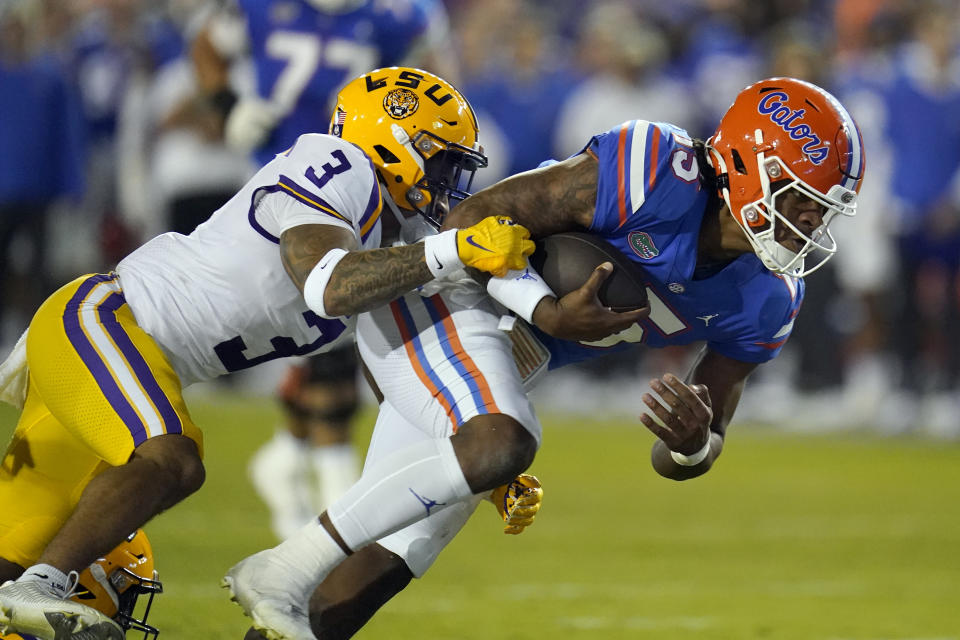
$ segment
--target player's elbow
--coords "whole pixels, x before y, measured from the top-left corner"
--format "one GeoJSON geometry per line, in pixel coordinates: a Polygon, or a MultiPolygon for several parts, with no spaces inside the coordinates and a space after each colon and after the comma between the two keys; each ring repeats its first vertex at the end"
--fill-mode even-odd
{"type": "Polygon", "coordinates": [[[328,290],[324,292],[324,316],[331,318],[343,317],[352,314],[353,310],[345,296],[340,295],[336,292],[328,290]]]}

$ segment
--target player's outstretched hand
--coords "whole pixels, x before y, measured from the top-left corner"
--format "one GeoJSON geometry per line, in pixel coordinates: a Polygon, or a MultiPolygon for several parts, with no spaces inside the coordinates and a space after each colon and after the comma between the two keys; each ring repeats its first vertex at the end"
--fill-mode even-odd
{"type": "Polygon", "coordinates": [[[596,268],[582,286],[559,299],[547,297],[543,299],[534,312],[533,319],[535,324],[548,334],[558,338],[576,341],[597,341],[625,330],[647,317],[650,311],[649,306],[630,311],[616,312],[603,305],[598,296],[600,287],[613,271],[613,265],[607,261],[596,268]]]}
{"type": "Polygon", "coordinates": [[[525,257],[533,252],[535,247],[526,228],[514,223],[508,216],[488,216],[473,226],[457,231],[457,248],[459,256],[464,265],[501,277],[511,270],[523,269],[526,265],[525,257]]]}
{"type": "Polygon", "coordinates": [[[493,490],[490,497],[505,523],[504,533],[514,535],[521,533],[526,527],[533,523],[535,517],[541,506],[543,493],[539,480],[534,476],[527,474],[522,474],[509,483],[493,490]]]}
{"type": "Polygon", "coordinates": [[[660,402],[650,393],[643,394],[642,399],[650,410],[640,415],[640,421],[672,451],[686,455],[692,455],[701,450],[710,438],[710,427],[713,417],[713,413],[709,394],[706,385],[688,385],[676,376],[668,373],[661,377],[650,381],[651,389],[660,396],[660,402]]]}

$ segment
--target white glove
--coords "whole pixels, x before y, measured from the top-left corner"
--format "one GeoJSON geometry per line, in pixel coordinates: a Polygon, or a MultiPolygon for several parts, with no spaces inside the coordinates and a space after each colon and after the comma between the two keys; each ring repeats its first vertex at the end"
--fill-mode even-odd
{"type": "Polygon", "coordinates": [[[224,131],[224,138],[227,145],[234,150],[247,153],[260,146],[265,142],[281,117],[279,110],[275,105],[259,98],[248,98],[240,99],[231,110],[226,121],[224,131]]]}

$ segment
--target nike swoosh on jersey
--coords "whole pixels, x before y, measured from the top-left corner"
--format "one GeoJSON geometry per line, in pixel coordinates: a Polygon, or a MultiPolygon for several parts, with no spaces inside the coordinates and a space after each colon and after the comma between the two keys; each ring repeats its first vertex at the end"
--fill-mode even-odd
{"type": "Polygon", "coordinates": [[[474,239],[475,235],[471,235],[466,238],[467,243],[480,249],[486,251],[491,252],[493,251],[477,243],[474,239]]]}

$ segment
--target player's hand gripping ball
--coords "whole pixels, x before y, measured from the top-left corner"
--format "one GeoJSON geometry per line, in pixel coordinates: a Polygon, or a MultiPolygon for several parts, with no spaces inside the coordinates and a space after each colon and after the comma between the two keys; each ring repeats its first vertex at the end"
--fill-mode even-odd
{"type": "Polygon", "coordinates": [[[457,247],[459,256],[464,265],[502,277],[510,270],[519,270],[526,266],[525,257],[533,252],[534,244],[530,239],[529,231],[525,227],[515,224],[508,216],[490,216],[470,227],[457,231],[457,247]]]}
{"type": "Polygon", "coordinates": [[[597,293],[600,303],[616,312],[632,311],[647,306],[648,300],[644,274],[640,265],[631,261],[625,254],[598,235],[582,232],[562,232],[538,239],[536,251],[530,256],[530,263],[540,274],[557,296],[561,298],[582,286],[590,277],[596,267],[605,262],[610,262],[614,267],[613,272],[603,281],[597,293]]]}
{"type": "Polygon", "coordinates": [[[493,490],[491,499],[505,522],[504,533],[514,535],[521,533],[527,526],[531,525],[541,507],[543,492],[540,482],[536,477],[528,474],[522,474],[509,483],[493,490]]]}

